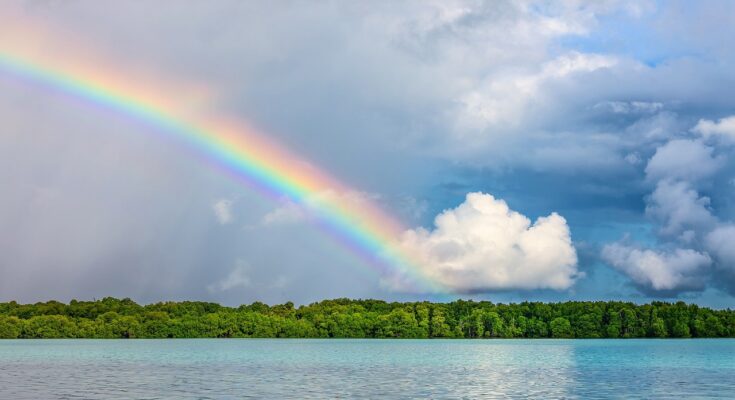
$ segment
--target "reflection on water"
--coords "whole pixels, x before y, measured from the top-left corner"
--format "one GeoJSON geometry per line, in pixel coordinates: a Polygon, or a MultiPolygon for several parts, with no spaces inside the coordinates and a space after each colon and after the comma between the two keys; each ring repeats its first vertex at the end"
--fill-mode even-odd
{"type": "Polygon", "coordinates": [[[254,339],[206,340],[72,340],[0,341],[0,399],[74,398],[373,398],[380,397],[403,398],[670,398],[735,398],[735,340],[442,340],[260,340],[254,339]]]}

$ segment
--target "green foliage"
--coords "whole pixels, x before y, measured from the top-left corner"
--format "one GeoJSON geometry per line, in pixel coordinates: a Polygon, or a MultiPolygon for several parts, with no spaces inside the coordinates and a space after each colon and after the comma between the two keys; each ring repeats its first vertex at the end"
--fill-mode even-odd
{"type": "Polygon", "coordinates": [[[655,318],[651,324],[651,329],[650,336],[662,338],[668,336],[665,323],[663,319],[659,318],[655,318]]]}
{"type": "Polygon", "coordinates": [[[78,330],[76,324],[67,317],[63,315],[36,315],[24,322],[22,333],[22,337],[35,338],[75,338],[78,330]]]}
{"type": "Polygon", "coordinates": [[[19,337],[21,333],[22,329],[23,322],[19,318],[12,316],[0,316],[0,339],[14,339],[19,337]]]}
{"type": "Polygon", "coordinates": [[[676,321],[674,324],[672,331],[672,336],[682,338],[687,338],[691,337],[691,335],[689,327],[685,322],[681,321],[676,321]]]}
{"type": "Polygon", "coordinates": [[[655,302],[643,305],[621,302],[587,302],[498,304],[460,300],[449,303],[393,303],[377,300],[334,299],[297,307],[292,302],[271,306],[258,302],[233,308],[206,302],[164,302],[142,306],[130,300],[107,297],[97,301],[72,301],[68,304],[52,301],[34,304],[0,303],[0,338],[231,338],[244,337],[267,338],[568,338],[697,337],[735,337],[735,313],[731,310],[714,310],[680,302],[675,303],[655,302]]]}
{"type": "Polygon", "coordinates": [[[576,319],[574,326],[574,336],[580,338],[597,338],[601,337],[600,332],[602,321],[602,316],[594,313],[588,313],[582,315],[576,319]]]}
{"type": "Polygon", "coordinates": [[[550,322],[551,333],[553,338],[571,338],[573,334],[572,328],[570,322],[566,318],[562,317],[557,317],[550,322]]]}

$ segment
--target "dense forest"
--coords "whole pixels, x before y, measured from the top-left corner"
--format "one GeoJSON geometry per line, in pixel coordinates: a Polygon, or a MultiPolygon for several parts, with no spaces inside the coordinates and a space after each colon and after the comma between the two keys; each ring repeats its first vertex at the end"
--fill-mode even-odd
{"type": "Polygon", "coordinates": [[[142,306],[129,299],[108,298],[96,301],[72,301],[68,304],[52,301],[34,304],[0,303],[0,338],[218,338],[241,337],[276,338],[540,338],[735,337],[735,311],[709,309],[692,304],[657,302],[641,305],[625,302],[586,302],[498,304],[459,300],[448,303],[390,303],[385,301],[337,299],[296,307],[292,303],[270,306],[259,302],[234,308],[206,302],[163,302],[142,306]]]}

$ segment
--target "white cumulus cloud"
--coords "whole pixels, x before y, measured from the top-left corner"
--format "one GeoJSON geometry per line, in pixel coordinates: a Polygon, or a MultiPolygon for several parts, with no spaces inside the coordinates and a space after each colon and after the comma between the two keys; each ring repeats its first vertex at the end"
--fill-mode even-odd
{"type": "Polygon", "coordinates": [[[658,291],[685,290],[689,289],[696,290],[702,289],[704,284],[703,275],[706,269],[711,265],[712,261],[708,255],[691,249],[676,249],[672,251],[656,251],[649,249],[643,249],[619,243],[605,245],[602,252],[603,259],[616,269],[626,274],[638,285],[658,291]]]}
{"type": "Polygon", "coordinates": [[[577,257],[565,219],[556,213],[540,218],[533,224],[526,216],[510,209],[504,201],[483,193],[468,193],[464,203],[453,209],[446,210],[435,218],[435,226],[433,230],[421,228],[408,230],[402,235],[401,244],[402,248],[420,259],[425,273],[432,279],[457,292],[469,292],[511,289],[549,289],[562,290],[570,288],[582,274],[577,269],[577,257]]]}

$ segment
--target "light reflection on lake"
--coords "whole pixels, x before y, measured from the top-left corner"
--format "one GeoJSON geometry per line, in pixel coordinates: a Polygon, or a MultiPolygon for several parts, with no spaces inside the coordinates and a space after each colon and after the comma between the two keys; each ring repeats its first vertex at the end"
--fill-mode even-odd
{"type": "Polygon", "coordinates": [[[484,398],[728,398],[735,398],[735,339],[670,340],[389,340],[204,339],[196,340],[0,340],[0,399],[76,398],[484,398]]]}

